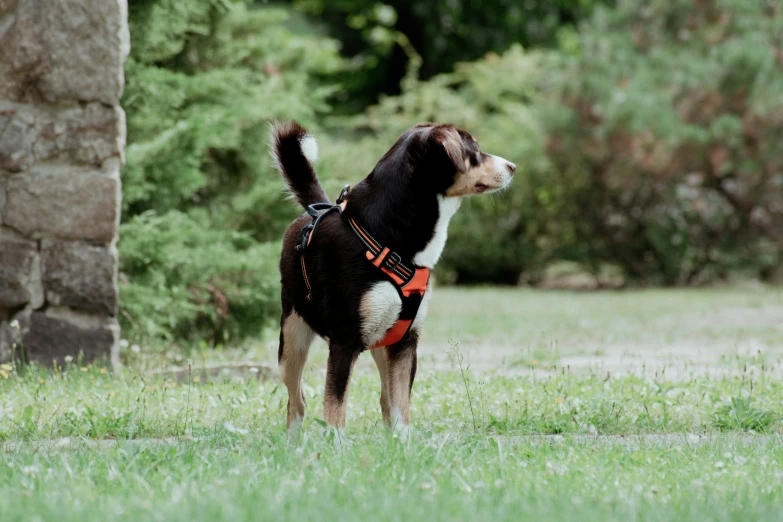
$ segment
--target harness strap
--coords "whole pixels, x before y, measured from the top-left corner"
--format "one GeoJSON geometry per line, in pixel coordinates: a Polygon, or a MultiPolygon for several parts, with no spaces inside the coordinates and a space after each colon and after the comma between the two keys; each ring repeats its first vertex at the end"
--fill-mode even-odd
{"type": "MultiPolygon", "coordinates": [[[[394,344],[400,341],[408,332],[417,314],[429,281],[430,269],[422,267],[410,267],[402,262],[401,256],[387,247],[383,247],[379,242],[353,219],[349,217],[348,221],[351,228],[366,248],[365,257],[374,266],[378,268],[391,279],[401,298],[402,306],[398,319],[381,340],[370,348],[377,348],[394,344]]],[[[325,216],[333,211],[342,214],[347,204],[347,197],[351,187],[346,184],[337,200],[337,204],[319,203],[308,206],[307,211],[314,221],[302,228],[300,239],[295,248],[300,254],[300,262],[304,281],[308,292],[307,300],[312,302],[312,288],[307,274],[304,254],[318,225],[325,216]]]]}
{"type": "Polygon", "coordinates": [[[312,288],[307,273],[304,253],[310,242],[315,229],[324,217],[332,211],[338,211],[341,213],[345,205],[333,205],[326,203],[316,203],[318,204],[309,205],[306,212],[313,218],[313,222],[302,228],[300,239],[295,248],[300,254],[300,263],[304,281],[308,292],[306,297],[308,301],[312,302],[312,288]],[[325,212],[320,213],[323,209],[325,212]]]}

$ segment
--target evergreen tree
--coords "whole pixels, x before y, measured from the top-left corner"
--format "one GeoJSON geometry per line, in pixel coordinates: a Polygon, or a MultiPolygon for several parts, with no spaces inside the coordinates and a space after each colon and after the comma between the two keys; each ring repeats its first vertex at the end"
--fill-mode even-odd
{"type": "Polygon", "coordinates": [[[311,126],[326,109],[325,100],[333,89],[322,79],[342,66],[335,41],[290,29],[287,12],[278,8],[254,7],[244,0],[148,0],[129,4],[132,51],[126,67],[126,90],[123,102],[128,122],[127,164],[123,174],[123,222],[120,235],[122,320],[127,334],[147,338],[207,338],[216,343],[232,335],[258,334],[261,320],[272,318],[278,306],[279,279],[276,266],[280,233],[297,211],[283,197],[281,181],[272,168],[267,146],[268,121],[276,117],[295,118],[311,126]]]}

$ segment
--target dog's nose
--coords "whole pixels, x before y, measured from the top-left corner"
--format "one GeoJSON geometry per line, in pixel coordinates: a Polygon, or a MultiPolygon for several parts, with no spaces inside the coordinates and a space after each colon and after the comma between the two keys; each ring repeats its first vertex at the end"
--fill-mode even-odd
{"type": "Polygon", "coordinates": [[[513,176],[515,172],[516,166],[514,163],[509,162],[508,161],[506,166],[511,176],[513,176]]]}

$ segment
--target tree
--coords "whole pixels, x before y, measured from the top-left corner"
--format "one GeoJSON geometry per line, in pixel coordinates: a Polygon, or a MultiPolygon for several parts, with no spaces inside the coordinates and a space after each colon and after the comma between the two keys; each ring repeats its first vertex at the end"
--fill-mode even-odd
{"type": "Polygon", "coordinates": [[[408,68],[409,61],[416,56],[421,56],[421,79],[428,79],[437,74],[451,72],[457,63],[478,59],[488,52],[502,53],[513,44],[521,44],[527,48],[557,46],[564,31],[572,31],[577,22],[589,15],[595,4],[613,3],[613,0],[486,0],[439,0],[419,1],[395,0],[293,0],[294,5],[325,25],[329,33],[341,41],[343,55],[350,58],[350,74],[343,76],[347,95],[339,101],[354,111],[374,102],[379,94],[398,94],[402,92],[401,82],[408,68]]]}
{"type": "Polygon", "coordinates": [[[783,261],[783,158],[778,147],[783,135],[783,6],[777,1],[746,2],[742,0],[622,0],[616,10],[600,9],[580,30],[581,53],[567,64],[555,107],[548,113],[549,153],[555,167],[552,185],[564,187],[554,221],[572,233],[571,245],[587,245],[587,258],[619,263],[631,277],[651,282],[693,283],[727,275],[730,270],[742,269],[763,277],[783,261]]]}
{"type": "Polygon", "coordinates": [[[127,86],[123,102],[128,118],[127,164],[123,176],[123,223],[121,229],[121,305],[125,331],[134,336],[207,338],[215,343],[230,335],[257,334],[262,322],[272,317],[278,306],[277,241],[296,210],[283,199],[282,184],[273,170],[266,145],[268,120],[277,117],[295,118],[310,124],[326,109],[325,100],[333,89],[322,79],[342,66],[334,40],[297,33],[287,25],[288,13],[281,9],[254,7],[244,0],[206,2],[199,0],[150,0],[129,5],[132,52],[126,68],[127,86]]]}

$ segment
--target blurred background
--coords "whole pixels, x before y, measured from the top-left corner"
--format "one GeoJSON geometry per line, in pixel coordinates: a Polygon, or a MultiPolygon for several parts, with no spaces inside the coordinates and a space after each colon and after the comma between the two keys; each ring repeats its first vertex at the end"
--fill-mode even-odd
{"type": "Polygon", "coordinates": [[[449,122],[466,129],[478,139],[483,150],[514,160],[518,168],[512,188],[504,195],[467,201],[450,226],[449,241],[436,274],[438,284],[482,284],[595,289],[646,286],[693,286],[745,280],[779,283],[783,280],[783,8],[781,0],[384,0],[297,0],[275,3],[240,0],[129,0],[132,52],[126,66],[127,164],[123,172],[120,295],[122,334],[133,342],[225,345],[255,336],[278,321],[280,237],[299,209],[284,199],[283,183],[270,164],[266,123],[273,118],[297,118],[317,136],[322,152],[316,168],[330,195],[366,176],[403,130],[422,121],[449,122]]]}

